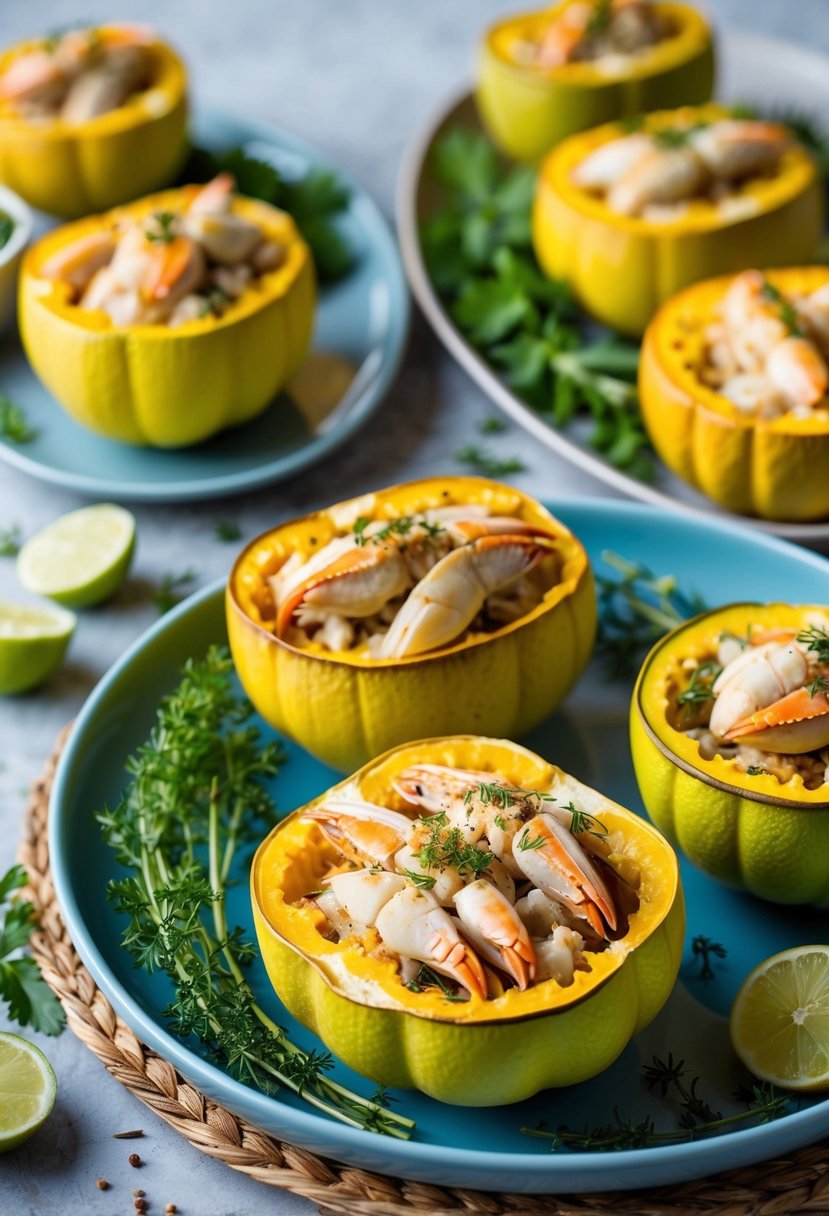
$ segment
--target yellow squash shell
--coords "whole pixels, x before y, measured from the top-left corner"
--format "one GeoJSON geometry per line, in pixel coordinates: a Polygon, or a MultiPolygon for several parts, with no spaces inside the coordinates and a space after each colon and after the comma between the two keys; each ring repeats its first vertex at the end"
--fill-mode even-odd
{"type": "MultiPolygon", "coordinates": [[[[137,93],[119,108],[82,123],[67,123],[59,119],[33,122],[17,115],[11,103],[0,101],[0,180],[37,208],[68,219],[111,208],[170,183],[186,155],[187,77],[183,63],[169,45],[154,37],[148,48],[155,66],[152,87],[137,93]]],[[[13,45],[0,56],[0,75],[18,56],[42,49],[43,39],[13,45]]],[[[96,35],[105,41],[119,33],[118,25],[96,27],[96,35]]]]}
{"type": "MultiPolygon", "coordinates": [[[[705,334],[732,280],[724,276],[693,285],[663,305],[645,332],[639,370],[639,395],[644,422],[657,453],[676,474],[728,510],[777,520],[808,521],[829,517],[829,411],[815,410],[810,417],[796,417],[789,413],[769,420],[757,419],[702,382],[697,372],[704,355],[705,334]]],[[[829,268],[821,266],[769,271],[767,279],[784,294],[808,294],[829,283],[829,268]]]]}
{"type": "Polygon", "coordinates": [[[523,42],[533,40],[574,0],[553,7],[510,17],[489,28],[482,42],[479,55],[476,102],[487,132],[500,149],[517,160],[534,162],[567,136],[609,121],[637,115],[645,111],[706,102],[711,98],[715,71],[714,44],[709,26],[702,14],[687,5],[659,0],[653,6],[674,33],[646,51],[608,65],[586,61],[573,62],[552,70],[519,63],[514,49],[523,42]]]}
{"type": "Polygon", "coordinates": [[[643,665],[632,700],[630,724],[633,761],[642,798],[651,818],[697,867],[719,881],[777,903],[829,905],[829,794],[826,787],[808,790],[798,775],[783,783],[767,771],[741,772],[732,760],[716,755],[710,760],[701,758],[697,742],[672,726],[667,716],[678,686],[683,659],[707,656],[722,631],[744,636],[749,626],[805,628],[811,614],[826,612],[813,606],[750,603],[730,605],[687,621],[655,645],[643,665]]]}
{"type": "Polygon", "coordinates": [[[418,737],[472,728],[489,733],[520,734],[542,721],[564,697],[589,660],[596,629],[595,589],[589,562],[581,543],[540,504],[518,490],[496,482],[468,477],[444,477],[417,481],[367,494],[282,525],[256,538],[243,550],[234,567],[227,588],[227,621],[231,648],[241,683],[261,716],[339,771],[349,771],[386,748],[418,737]],[[561,578],[528,615],[491,633],[468,634],[458,642],[430,653],[396,660],[377,660],[351,651],[331,653],[318,646],[296,648],[274,634],[275,609],[267,580],[294,551],[308,556],[337,535],[351,531],[358,518],[389,520],[456,503],[485,504],[498,515],[515,515],[554,534],[562,563],[561,578]]]}
{"type": "Polygon", "coordinates": [[[528,750],[508,741],[469,736],[419,742],[389,751],[320,797],[355,796],[401,809],[403,803],[390,786],[394,776],[413,763],[433,763],[496,772],[513,785],[556,790],[602,820],[609,833],[602,849],[609,864],[635,888],[639,903],[624,936],[590,958],[590,972],[577,971],[569,988],[549,979],[522,992],[512,987],[493,999],[450,1002],[433,990],[413,993],[402,984],[394,962],[370,957],[357,938],[332,943],[320,935],[310,909],[291,905],[314,888],[337,855],[315,824],[302,820],[303,807],[278,825],[259,847],[251,870],[251,895],[260,950],[274,989],[284,1005],[346,1064],[383,1085],[417,1088],[441,1101],[470,1106],[500,1105],[519,1101],[546,1087],[577,1084],[610,1066],[633,1036],[653,1019],[670,995],[680,964],[684,931],[684,906],[676,857],[664,838],[644,820],[603,797],[528,750]]]}
{"type": "MultiPolygon", "coordinates": [[[[613,213],[604,201],[573,183],[572,172],[591,152],[623,134],[618,124],[610,123],[567,139],[548,155],[541,166],[532,216],[534,249],[546,274],[566,280],[586,309],[600,321],[626,334],[640,335],[659,306],[687,285],[714,275],[733,273],[755,265],[783,266],[812,260],[821,236],[824,213],[823,190],[813,158],[798,144],[787,149],[776,175],[754,179],[743,187],[736,206],[725,216],[707,200],[691,201],[680,218],[660,221],[613,213]]],[[[709,106],[651,113],[643,122],[648,133],[676,125],[718,121],[728,115],[721,107],[709,106]]]]}
{"type": "Polygon", "coordinates": [[[266,236],[285,246],[287,256],[279,267],[254,280],[239,299],[232,302],[221,317],[210,315],[173,327],[161,324],[116,327],[104,311],[85,311],[73,304],[68,284],[41,277],[40,267],[63,247],[92,233],[160,212],[175,212],[193,194],[194,186],[156,194],[105,214],[73,222],[45,235],[28,250],[21,269],[19,315],[23,343],[33,369],[62,406],[81,424],[111,439],[166,448],[195,444],[225,428],[243,423],[260,414],[302,363],[311,337],[315,295],[312,257],[290,216],[266,203],[239,196],[233,197],[233,212],[258,225],[266,236]]]}

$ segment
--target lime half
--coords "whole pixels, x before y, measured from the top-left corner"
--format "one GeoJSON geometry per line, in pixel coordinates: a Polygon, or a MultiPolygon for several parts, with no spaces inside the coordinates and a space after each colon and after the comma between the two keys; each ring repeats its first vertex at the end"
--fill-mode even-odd
{"type": "Polygon", "coordinates": [[[741,1060],[755,1076],[785,1088],[803,1090],[829,1089],[829,945],[815,945],[789,949],[766,960],[751,972],[740,988],[731,1011],[730,1032],[734,1048],[741,1060]]]}
{"type": "Polygon", "coordinates": [[[40,1049],[22,1037],[6,1032],[0,1032],[0,1153],[19,1146],[42,1125],[53,1109],[57,1085],[55,1074],[48,1060],[40,1049]]]}
{"type": "Polygon", "coordinates": [[[17,559],[17,574],[22,585],[30,592],[47,596],[68,607],[81,608],[98,604],[113,594],[124,580],[133,554],[135,538],[135,519],[129,511],[112,504],[99,504],[66,514],[36,533],[22,548],[17,559]]]}
{"type": "Polygon", "coordinates": [[[40,684],[57,669],[61,662],[76,625],[76,618],[72,613],[57,607],[42,607],[0,601],[0,695],[24,692],[40,684]]]}

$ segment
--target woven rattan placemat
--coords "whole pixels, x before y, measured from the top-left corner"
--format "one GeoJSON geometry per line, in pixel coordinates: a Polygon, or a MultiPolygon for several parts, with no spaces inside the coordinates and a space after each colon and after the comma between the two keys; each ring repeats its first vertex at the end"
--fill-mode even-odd
{"type": "Polygon", "coordinates": [[[115,1012],[82,963],[61,919],[51,879],[47,837],[48,800],[56,764],[66,735],[65,731],[31,790],[24,819],[20,858],[30,874],[31,898],[39,913],[40,929],[32,938],[32,949],[46,979],[63,1004],[71,1029],[122,1084],[198,1149],[266,1185],[284,1188],[317,1204],[323,1214],[335,1213],[347,1216],[502,1216],[667,1216],[705,1214],[712,1216],[787,1216],[791,1213],[829,1213],[829,1147],[826,1142],[765,1163],[679,1186],[634,1193],[550,1197],[445,1189],[392,1178],[341,1165],[277,1140],[208,1099],[186,1081],[168,1063],[140,1042],[115,1012]]]}

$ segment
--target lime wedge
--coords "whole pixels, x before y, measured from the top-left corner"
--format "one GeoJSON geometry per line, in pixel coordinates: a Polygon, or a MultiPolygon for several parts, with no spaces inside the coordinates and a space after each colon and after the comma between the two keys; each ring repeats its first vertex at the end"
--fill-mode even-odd
{"type": "Polygon", "coordinates": [[[60,664],[76,625],[76,618],[71,612],[55,607],[41,607],[0,601],[0,695],[24,692],[43,682],[60,664]]]}
{"type": "Polygon", "coordinates": [[[789,949],[766,960],[753,970],[741,986],[731,1011],[730,1030],[733,1045],[739,1057],[755,1076],[785,1088],[801,1090],[826,1090],[829,1086],[829,945],[814,945],[789,949]]]}
{"type": "Polygon", "coordinates": [[[0,1032],[0,1154],[21,1144],[43,1124],[54,1106],[57,1084],[55,1074],[49,1062],[40,1049],[20,1036],[6,1032],[0,1032]]]}
{"type": "Polygon", "coordinates": [[[22,548],[17,559],[17,574],[22,585],[31,592],[47,596],[68,607],[81,608],[98,604],[113,594],[124,580],[133,554],[135,538],[135,519],[129,511],[112,504],[100,504],[71,512],[59,518],[34,535],[22,548]]]}

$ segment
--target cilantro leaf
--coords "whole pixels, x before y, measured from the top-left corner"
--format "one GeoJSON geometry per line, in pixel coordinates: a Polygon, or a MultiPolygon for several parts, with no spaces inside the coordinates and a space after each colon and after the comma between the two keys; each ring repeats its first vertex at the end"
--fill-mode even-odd
{"type": "Polygon", "coordinates": [[[6,905],[0,921],[0,999],[7,1003],[10,1017],[23,1026],[31,1025],[35,1030],[51,1035],[59,1033],[65,1024],[65,1015],[55,995],[43,979],[34,959],[21,955],[20,951],[26,946],[36,923],[33,904],[19,900],[9,903],[10,897],[27,883],[28,877],[23,866],[14,865],[0,879],[0,904],[6,905]]]}

